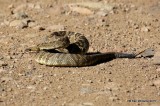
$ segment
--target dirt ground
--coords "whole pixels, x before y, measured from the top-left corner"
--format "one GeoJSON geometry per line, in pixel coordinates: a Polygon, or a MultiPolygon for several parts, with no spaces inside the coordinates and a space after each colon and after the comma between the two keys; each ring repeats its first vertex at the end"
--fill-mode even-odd
{"type": "Polygon", "coordinates": [[[49,34],[54,31],[63,30],[78,32],[85,34],[90,43],[90,47],[89,52],[106,52],[113,51],[135,53],[139,52],[147,48],[152,48],[156,49],[160,48],[160,0],[87,0],[10,0],[0,0],[0,60],[0,106],[160,106],[160,66],[156,65],[153,65],[153,58],[121,59],[115,59],[111,61],[94,66],[84,67],[50,67],[43,65],[41,65],[34,61],[34,57],[30,54],[23,51],[28,47],[30,47],[39,43],[39,39],[44,36],[49,34]]]}

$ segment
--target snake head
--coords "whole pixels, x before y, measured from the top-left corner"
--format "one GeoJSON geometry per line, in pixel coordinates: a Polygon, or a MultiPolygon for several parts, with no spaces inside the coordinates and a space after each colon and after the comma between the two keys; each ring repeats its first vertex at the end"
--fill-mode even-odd
{"type": "Polygon", "coordinates": [[[36,47],[31,47],[26,49],[25,48],[25,52],[39,52],[40,50],[40,48],[36,47]]]}

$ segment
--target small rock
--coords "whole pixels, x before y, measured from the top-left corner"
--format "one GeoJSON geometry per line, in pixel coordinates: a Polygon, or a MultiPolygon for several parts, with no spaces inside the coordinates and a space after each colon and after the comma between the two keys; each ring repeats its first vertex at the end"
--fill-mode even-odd
{"type": "Polygon", "coordinates": [[[14,6],[15,5],[11,4],[7,7],[10,9],[14,8],[14,6]]]}
{"type": "MultiPolygon", "coordinates": [[[[0,32],[0,34],[4,34],[4,32],[0,32]]],[[[0,55],[0,59],[3,59],[1,57],[0,55]]]]}
{"type": "Polygon", "coordinates": [[[35,68],[33,65],[29,64],[27,68],[29,70],[34,70],[35,68]]]}
{"type": "Polygon", "coordinates": [[[160,65],[160,50],[157,50],[155,53],[154,57],[153,58],[153,64],[158,65],[160,65]]]}
{"type": "Polygon", "coordinates": [[[95,52],[95,48],[91,47],[89,48],[89,52],[95,52]]]}
{"type": "Polygon", "coordinates": [[[13,27],[19,28],[22,29],[28,26],[28,25],[21,20],[15,20],[11,22],[10,21],[10,26],[13,27]]]}
{"type": "Polygon", "coordinates": [[[38,25],[39,26],[36,26],[32,29],[39,30],[44,30],[46,29],[42,26],[38,25]]]}
{"type": "Polygon", "coordinates": [[[69,5],[75,5],[89,8],[96,9],[101,9],[109,11],[113,10],[115,7],[113,4],[104,3],[100,2],[96,2],[90,1],[92,2],[85,2],[73,3],[69,5]]]}
{"type": "Polygon", "coordinates": [[[133,26],[134,29],[139,29],[139,25],[138,25],[134,23],[133,26]]]}
{"type": "Polygon", "coordinates": [[[7,26],[11,23],[7,20],[5,20],[0,24],[3,25],[7,25],[7,26]]]}
{"type": "Polygon", "coordinates": [[[149,86],[155,86],[155,85],[152,81],[150,84],[149,82],[149,86]]]}
{"type": "Polygon", "coordinates": [[[42,88],[44,89],[42,90],[47,90],[49,88],[46,86],[42,88]]]}
{"type": "Polygon", "coordinates": [[[44,16],[47,18],[48,18],[51,16],[49,15],[44,16]]]}
{"type": "Polygon", "coordinates": [[[28,25],[28,27],[32,28],[30,27],[36,27],[37,25],[37,23],[33,22],[29,22],[28,25]]]}
{"type": "Polygon", "coordinates": [[[99,19],[97,23],[95,24],[98,26],[104,26],[108,27],[109,26],[108,22],[104,19],[99,19]]]}
{"type": "Polygon", "coordinates": [[[22,19],[22,22],[26,24],[27,24],[27,27],[30,22],[35,22],[35,21],[29,18],[25,18],[27,19],[22,19]]]}
{"type": "Polygon", "coordinates": [[[0,67],[3,66],[7,66],[8,64],[1,60],[0,61],[0,67]]]}
{"type": "Polygon", "coordinates": [[[80,90],[81,95],[82,94],[86,94],[87,92],[87,94],[92,92],[91,88],[89,86],[87,87],[82,87],[80,90]]]}
{"type": "Polygon", "coordinates": [[[105,87],[110,90],[115,90],[115,91],[120,89],[118,85],[119,84],[117,84],[113,82],[108,82],[105,87]]]}
{"type": "Polygon", "coordinates": [[[60,85],[56,88],[61,89],[62,89],[64,88],[60,85]]]}
{"type": "Polygon", "coordinates": [[[93,81],[91,80],[85,80],[88,81],[86,82],[93,83],[93,81]]]}
{"type": "Polygon", "coordinates": [[[26,37],[31,38],[38,36],[38,34],[30,33],[29,33],[25,35],[26,37]]]}
{"type": "Polygon", "coordinates": [[[6,91],[9,92],[13,91],[13,89],[11,88],[7,88],[6,91]]]}
{"type": "Polygon", "coordinates": [[[40,4],[36,4],[34,8],[37,9],[41,9],[41,5],[40,4]]]}
{"type": "Polygon", "coordinates": [[[18,12],[16,13],[12,16],[16,19],[23,19],[28,18],[28,15],[24,12],[18,12]]]}
{"type": "Polygon", "coordinates": [[[29,3],[26,4],[27,7],[33,9],[31,8],[35,8],[35,4],[29,3]]]}
{"type": "Polygon", "coordinates": [[[157,69],[155,70],[160,72],[160,68],[157,69]]]}
{"type": "Polygon", "coordinates": [[[1,68],[0,69],[0,73],[5,72],[7,71],[1,68]]]}
{"type": "Polygon", "coordinates": [[[28,89],[32,90],[30,91],[33,92],[37,89],[36,88],[34,85],[31,85],[27,86],[27,90],[28,89]]]}
{"type": "Polygon", "coordinates": [[[49,31],[60,30],[65,30],[66,29],[65,26],[61,25],[53,25],[48,27],[45,29],[49,31]]]}
{"type": "Polygon", "coordinates": [[[7,82],[13,80],[11,77],[2,77],[1,80],[3,82],[7,82]]]}
{"type": "Polygon", "coordinates": [[[79,13],[83,15],[90,15],[95,13],[91,10],[87,8],[83,7],[74,6],[70,5],[70,7],[69,5],[70,11],[79,13]]]}
{"type": "Polygon", "coordinates": [[[94,104],[90,102],[86,102],[81,104],[83,105],[81,106],[93,106],[94,104]]]}
{"type": "MultiPolygon", "coordinates": [[[[3,57],[1,53],[0,55],[0,60],[4,59],[4,55],[3,57]]],[[[2,38],[3,38],[3,37],[2,36],[2,38]]]]}
{"type": "Polygon", "coordinates": [[[117,97],[109,97],[110,100],[115,101],[120,99],[117,97]]]}
{"type": "Polygon", "coordinates": [[[108,82],[114,82],[110,79],[108,79],[108,82]]]}
{"type": "Polygon", "coordinates": [[[149,32],[150,30],[150,28],[148,27],[142,27],[141,30],[143,32],[149,32]]]}
{"type": "Polygon", "coordinates": [[[160,79],[153,81],[153,84],[156,86],[160,86],[160,79]]]}
{"type": "Polygon", "coordinates": [[[27,7],[27,3],[23,3],[25,4],[22,4],[16,7],[13,11],[13,13],[19,12],[23,12],[27,7]]]}
{"type": "Polygon", "coordinates": [[[22,4],[16,7],[13,11],[13,13],[20,12],[22,12],[27,9],[33,9],[33,8],[37,9],[41,9],[41,6],[38,4],[29,3],[25,3],[23,4],[22,4]]]}
{"type": "Polygon", "coordinates": [[[98,11],[96,14],[96,15],[104,17],[108,15],[108,13],[103,11],[98,11]]]}

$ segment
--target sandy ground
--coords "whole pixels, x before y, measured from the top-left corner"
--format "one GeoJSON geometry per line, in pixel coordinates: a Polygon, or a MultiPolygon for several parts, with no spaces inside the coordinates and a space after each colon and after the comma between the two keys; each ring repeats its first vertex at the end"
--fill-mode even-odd
{"type": "Polygon", "coordinates": [[[90,52],[98,52],[96,51],[104,52],[113,51],[135,53],[148,48],[158,49],[160,46],[160,0],[90,0],[89,4],[86,0],[9,0],[0,0],[0,70],[0,106],[160,106],[160,66],[156,65],[153,65],[153,58],[127,59],[116,59],[106,63],[99,64],[95,66],[85,67],[69,67],[64,68],[58,67],[50,67],[36,63],[34,60],[32,55],[23,51],[27,48],[37,44],[40,38],[51,33],[53,31],[62,30],[66,30],[78,32],[85,34],[90,43],[90,52]],[[79,2],[79,6],[75,4],[79,2]],[[87,3],[87,7],[83,5],[87,3]],[[93,3],[96,3],[97,8],[93,3]]]}

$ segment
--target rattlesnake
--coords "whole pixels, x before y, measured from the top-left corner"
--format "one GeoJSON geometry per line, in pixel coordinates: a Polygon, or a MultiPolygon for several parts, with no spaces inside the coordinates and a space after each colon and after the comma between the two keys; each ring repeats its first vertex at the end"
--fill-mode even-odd
{"type": "Polygon", "coordinates": [[[89,48],[89,43],[86,37],[82,34],[74,32],[68,31],[59,31],[57,32],[53,32],[53,33],[46,37],[45,36],[44,42],[36,46],[26,49],[26,51],[34,52],[36,54],[35,59],[38,63],[50,66],[58,66],[77,67],[88,66],[97,64],[103,62],[109,61],[110,59],[119,58],[135,58],[136,56],[136,54],[130,53],[131,54],[126,53],[114,52],[102,53],[98,53],[88,54],[87,52],[89,48]]]}

